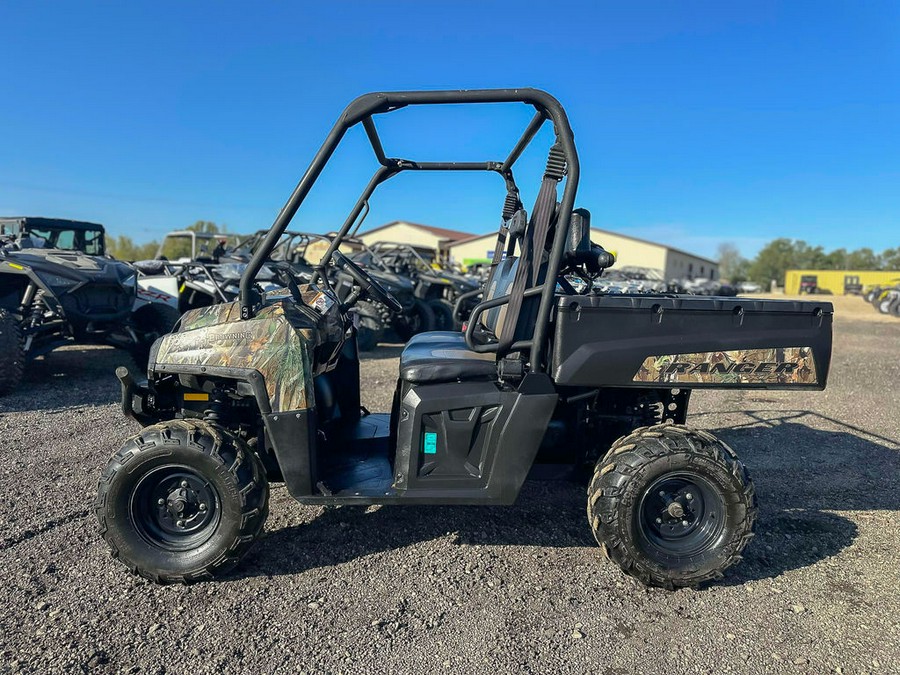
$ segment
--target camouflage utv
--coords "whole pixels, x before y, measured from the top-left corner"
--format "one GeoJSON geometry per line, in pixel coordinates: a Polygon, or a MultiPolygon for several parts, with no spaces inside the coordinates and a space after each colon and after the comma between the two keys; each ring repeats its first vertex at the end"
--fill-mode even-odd
{"type": "Polygon", "coordinates": [[[114,556],[132,571],[159,582],[210,579],[233,569],[260,535],[268,512],[268,484],[282,481],[293,498],[307,505],[417,504],[497,505],[514,503],[527,476],[595,467],[586,495],[587,523],[605,555],[644,584],[671,588],[696,585],[720,578],[750,543],[758,513],[755,490],[747,469],[730,447],[710,433],[685,426],[691,392],[696,389],[823,389],[827,383],[831,351],[832,306],[828,303],[649,294],[609,294],[595,290],[595,283],[613,258],[590,239],[590,212],[575,207],[580,168],[572,131],[559,101],[534,88],[489,90],[374,93],[357,98],[344,111],[247,266],[236,302],[186,313],[174,332],[154,343],[146,382],[121,369],[123,411],[143,426],[114,455],[100,478],[96,510],[102,533],[114,556]],[[349,310],[368,297],[398,312],[400,303],[371,275],[338,250],[380,183],[409,171],[439,172],[463,170],[498,174],[506,186],[494,264],[465,331],[426,332],[414,337],[402,351],[391,411],[373,414],[361,407],[357,332],[349,310]],[[380,164],[308,280],[298,278],[284,292],[261,294],[253,281],[349,128],[362,125],[380,164]],[[437,162],[393,158],[384,151],[374,120],[408,105],[526,103],[536,114],[506,158],[475,162],[437,162]],[[526,216],[511,169],[545,123],[555,136],[530,218],[526,216]],[[328,280],[334,268],[354,278],[354,290],[340,300],[328,280]],[[567,279],[584,278],[577,291],[567,279]]]}

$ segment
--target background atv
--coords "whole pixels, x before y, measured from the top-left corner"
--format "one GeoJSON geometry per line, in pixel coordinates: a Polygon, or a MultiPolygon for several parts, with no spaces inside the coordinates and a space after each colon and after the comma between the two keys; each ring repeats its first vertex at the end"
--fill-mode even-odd
{"type": "MultiPolygon", "coordinates": [[[[239,290],[239,280],[246,266],[246,260],[232,254],[233,249],[227,243],[236,237],[219,233],[202,233],[186,230],[167,233],[158,250],[156,259],[135,262],[135,266],[140,273],[139,285],[148,291],[169,293],[175,297],[174,305],[180,312],[230,301],[237,297],[239,290]]],[[[275,265],[266,265],[256,279],[262,291],[276,290],[284,287],[278,280],[278,271],[275,265]]]]}
{"type": "MultiPolygon", "coordinates": [[[[480,289],[480,281],[446,269],[435,261],[432,253],[407,244],[391,242],[377,242],[371,246],[371,253],[375,255],[388,270],[411,279],[415,288],[415,296],[426,304],[431,310],[434,316],[433,326],[430,330],[450,330],[459,329],[477,302],[473,299],[461,305],[459,319],[454,319],[454,308],[461,296],[480,289]]],[[[360,261],[360,255],[356,255],[353,260],[360,261]]]]}
{"type": "Polygon", "coordinates": [[[868,302],[874,306],[879,312],[896,316],[900,316],[900,279],[895,279],[893,285],[886,286],[874,285],[861,296],[868,302]]]}
{"type": "Polygon", "coordinates": [[[877,301],[876,306],[879,311],[884,314],[890,314],[896,316],[900,316],[900,286],[897,286],[884,289],[880,292],[877,301]]]}
{"type": "Polygon", "coordinates": [[[164,261],[177,262],[201,262],[213,264],[217,264],[228,249],[237,243],[237,238],[233,235],[211,232],[197,232],[190,230],[170,232],[166,234],[158,249],[155,259],[164,261]]]}
{"type": "Polygon", "coordinates": [[[146,383],[120,369],[123,411],[144,426],[111,459],[99,482],[96,510],[102,533],[114,555],[132,571],[159,582],[209,579],[235,566],[261,532],[267,514],[269,481],[284,481],[291,496],[306,504],[512,504],[532,469],[578,474],[586,464],[594,468],[586,496],[587,523],[605,555],[642,583],[669,588],[697,585],[717,578],[738,559],[751,538],[758,513],[754,485],[734,451],[711,434],[684,426],[692,389],[823,389],[830,366],[832,311],[830,303],[648,294],[610,294],[594,291],[594,283],[613,257],[590,240],[590,212],[574,208],[580,171],[572,130],[558,100],[536,89],[371,93],[354,100],[345,110],[245,268],[238,301],[187,312],[173,333],[155,342],[146,383]],[[414,337],[401,353],[396,391],[390,413],[370,413],[360,407],[359,360],[350,307],[367,297],[399,312],[401,304],[371,275],[338,250],[379,183],[408,171],[459,171],[498,172],[507,186],[492,272],[464,332],[428,332],[414,337]],[[349,128],[361,123],[380,164],[307,282],[276,293],[260,294],[253,282],[349,128]],[[534,117],[506,159],[480,162],[420,162],[387,156],[373,120],[405,106],[514,102],[534,107],[534,117]],[[526,218],[512,174],[513,165],[548,121],[555,136],[530,218],[526,218]],[[354,290],[341,302],[329,281],[332,267],[354,278],[354,290]],[[587,281],[579,293],[566,280],[573,275],[587,281]]]}
{"type": "MultiPolygon", "coordinates": [[[[423,300],[417,297],[413,280],[391,269],[360,240],[347,237],[342,242],[343,247],[360,266],[366,269],[373,278],[399,301],[402,310],[395,312],[384,304],[372,299],[358,300],[353,308],[358,322],[357,338],[359,351],[369,351],[385,340],[398,339],[404,343],[416,334],[435,329],[435,316],[431,307],[423,300]]],[[[276,264],[286,263],[302,282],[311,279],[319,260],[333,240],[324,235],[287,230],[272,251],[268,259],[276,264]]],[[[262,229],[227,253],[231,259],[248,262],[263,242],[268,231],[262,229]]],[[[355,280],[341,269],[332,268],[325,270],[339,299],[344,302],[353,291],[355,280]]]]}
{"type": "Polygon", "coordinates": [[[2,217],[0,221],[0,236],[7,241],[14,241],[20,248],[41,249],[53,249],[80,252],[90,256],[106,256],[105,228],[100,224],[77,221],[37,217],[2,217]]]}
{"type": "Polygon", "coordinates": [[[19,386],[27,361],[67,344],[105,344],[128,350],[141,368],[146,365],[151,344],[157,337],[168,332],[180,316],[175,309],[158,298],[139,294],[136,270],[130,265],[105,256],[103,227],[96,224],[38,218],[8,218],[1,221],[5,233],[0,241],[0,394],[10,392],[19,386]],[[53,244],[67,248],[52,248],[53,244]]]}

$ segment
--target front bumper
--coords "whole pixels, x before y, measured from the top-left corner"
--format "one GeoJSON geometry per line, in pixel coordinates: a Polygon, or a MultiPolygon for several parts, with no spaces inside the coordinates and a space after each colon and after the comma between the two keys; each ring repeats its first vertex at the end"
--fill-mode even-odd
{"type": "Polygon", "coordinates": [[[135,380],[128,368],[121,366],[116,369],[116,376],[120,380],[122,393],[121,402],[122,411],[125,416],[134,419],[143,426],[147,426],[158,421],[149,413],[153,409],[152,404],[153,394],[149,388],[147,380],[135,380]]]}

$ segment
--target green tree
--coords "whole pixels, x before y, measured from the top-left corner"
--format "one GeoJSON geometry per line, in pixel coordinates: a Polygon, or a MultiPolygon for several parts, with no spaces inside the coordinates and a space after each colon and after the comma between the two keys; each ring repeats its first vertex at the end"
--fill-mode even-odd
{"type": "Polygon", "coordinates": [[[880,268],[886,270],[900,270],[900,247],[890,249],[886,249],[880,256],[880,268]]]}
{"type": "Polygon", "coordinates": [[[793,267],[804,269],[825,269],[829,258],[821,246],[814,247],[801,240],[793,240],[794,251],[794,258],[793,267]]]}
{"type": "Polygon", "coordinates": [[[825,265],[824,269],[830,269],[834,270],[849,269],[847,265],[848,253],[845,248],[840,248],[828,253],[825,257],[825,265]]]}
{"type": "Polygon", "coordinates": [[[154,240],[143,244],[135,244],[131,237],[124,235],[120,235],[117,237],[111,237],[107,239],[107,252],[115,258],[121,260],[130,261],[151,259],[155,256],[159,246],[158,242],[154,240]]]}
{"type": "Polygon", "coordinates": [[[881,268],[882,262],[878,256],[869,248],[863,248],[850,252],[847,256],[847,260],[844,269],[859,270],[876,270],[881,268]]]}
{"type": "Polygon", "coordinates": [[[778,284],[783,285],[786,270],[796,266],[797,252],[793,241],[786,238],[779,238],[766,245],[757,255],[749,267],[749,274],[751,279],[766,288],[770,285],[772,280],[776,280],[778,284]]]}

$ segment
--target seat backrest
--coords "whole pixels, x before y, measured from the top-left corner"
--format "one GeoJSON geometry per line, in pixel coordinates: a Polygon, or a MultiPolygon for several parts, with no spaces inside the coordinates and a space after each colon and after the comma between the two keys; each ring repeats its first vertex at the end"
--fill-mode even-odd
{"type": "MultiPolygon", "coordinates": [[[[485,286],[483,302],[510,294],[519,266],[520,256],[508,255],[493,266],[485,286]]],[[[520,208],[506,222],[508,251],[517,248],[520,252],[525,245],[529,223],[526,209],[520,208]]],[[[519,314],[515,339],[526,339],[530,335],[539,302],[538,296],[523,299],[519,314]]],[[[479,320],[481,326],[499,339],[505,324],[509,305],[506,303],[482,313],[479,320]]],[[[543,251],[535,255],[545,256],[543,251]]],[[[553,241],[551,234],[549,241],[553,241]]],[[[553,225],[551,221],[551,233],[553,225]]]]}
{"type": "MultiPolygon", "coordinates": [[[[494,268],[483,295],[483,301],[487,301],[509,293],[515,277],[519,261],[518,257],[512,256],[501,260],[494,268]]],[[[496,336],[500,334],[505,318],[508,304],[489,309],[481,314],[480,321],[482,326],[496,336]]]]}

